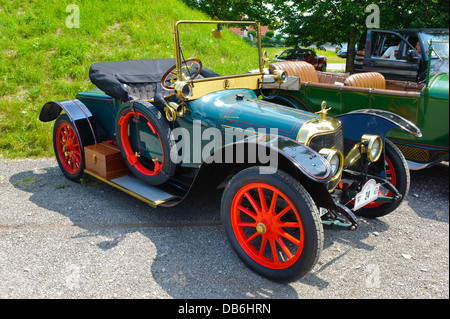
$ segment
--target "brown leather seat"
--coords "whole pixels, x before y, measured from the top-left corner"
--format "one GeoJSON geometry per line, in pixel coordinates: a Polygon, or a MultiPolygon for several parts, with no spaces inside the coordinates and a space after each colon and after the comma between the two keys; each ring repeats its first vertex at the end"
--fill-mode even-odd
{"type": "Polygon", "coordinates": [[[363,88],[386,89],[386,81],[383,75],[377,72],[366,72],[364,73],[358,73],[350,75],[344,82],[344,85],[347,86],[358,87],[363,88]]]}
{"type": "Polygon", "coordinates": [[[299,61],[290,61],[288,62],[276,62],[269,65],[269,70],[273,75],[274,70],[282,70],[287,72],[288,76],[298,76],[301,82],[309,82],[318,83],[319,81],[316,70],[310,63],[299,61]]]}

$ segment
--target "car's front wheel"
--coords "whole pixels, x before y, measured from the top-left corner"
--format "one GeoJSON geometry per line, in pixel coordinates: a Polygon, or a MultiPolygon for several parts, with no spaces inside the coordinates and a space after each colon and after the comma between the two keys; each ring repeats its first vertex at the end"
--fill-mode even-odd
{"type": "Polygon", "coordinates": [[[315,265],[320,255],[323,245],[323,230],[317,209],[311,197],[299,182],[283,171],[278,171],[273,174],[263,174],[260,167],[251,167],[236,174],[228,183],[223,193],[221,207],[221,218],[228,238],[233,249],[246,265],[254,271],[274,281],[285,282],[296,280],[306,275],[315,265]]]}
{"type": "MultiPolygon", "coordinates": [[[[398,191],[403,198],[406,196],[409,190],[410,182],[410,176],[408,166],[404,157],[400,150],[390,141],[386,139],[385,142],[385,162],[386,178],[398,191]]],[[[356,214],[364,217],[375,218],[386,215],[393,211],[400,205],[402,200],[397,200],[399,201],[388,203],[378,203],[376,202],[370,203],[364,207],[356,211],[356,214]]],[[[388,197],[392,196],[392,192],[387,189],[380,189],[381,195],[388,197]]]]}

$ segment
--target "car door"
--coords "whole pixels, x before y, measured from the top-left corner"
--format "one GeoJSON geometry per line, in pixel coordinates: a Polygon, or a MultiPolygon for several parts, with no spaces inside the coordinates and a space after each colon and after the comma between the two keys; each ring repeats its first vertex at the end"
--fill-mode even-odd
{"type": "Polygon", "coordinates": [[[419,63],[417,59],[411,59],[407,53],[410,50],[414,50],[414,48],[403,36],[396,32],[390,31],[386,31],[370,30],[368,40],[366,43],[366,48],[362,68],[362,72],[380,72],[386,79],[408,81],[416,81],[417,74],[419,67],[419,63]],[[394,43],[399,43],[396,53],[395,59],[383,58],[383,55],[389,47],[394,43]],[[367,44],[370,44],[368,50],[367,48],[367,44]]]}

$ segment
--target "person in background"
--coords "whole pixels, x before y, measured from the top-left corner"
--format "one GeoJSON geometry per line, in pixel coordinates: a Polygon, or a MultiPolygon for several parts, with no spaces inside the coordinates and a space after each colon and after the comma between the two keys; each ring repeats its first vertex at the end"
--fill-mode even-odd
{"type": "Polygon", "coordinates": [[[391,41],[391,46],[386,50],[382,56],[382,58],[389,59],[396,59],[396,57],[400,43],[399,41],[393,41],[392,43],[391,41]]]}

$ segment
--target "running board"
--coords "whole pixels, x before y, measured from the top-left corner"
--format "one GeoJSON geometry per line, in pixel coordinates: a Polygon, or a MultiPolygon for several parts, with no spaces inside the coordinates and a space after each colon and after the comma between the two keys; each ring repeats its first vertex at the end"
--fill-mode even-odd
{"type": "Polygon", "coordinates": [[[153,207],[156,207],[161,204],[167,201],[176,197],[175,196],[143,182],[134,177],[130,176],[123,176],[109,180],[108,180],[89,170],[84,169],[86,173],[128,194],[148,204],[153,207]]]}

